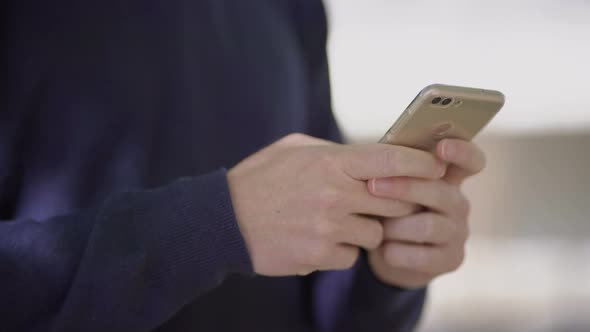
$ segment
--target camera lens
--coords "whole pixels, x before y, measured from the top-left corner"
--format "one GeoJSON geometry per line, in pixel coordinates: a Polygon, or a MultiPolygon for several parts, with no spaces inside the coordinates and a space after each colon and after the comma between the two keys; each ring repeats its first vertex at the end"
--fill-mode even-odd
{"type": "Polygon", "coordinates": [[[450,104],[452,101],[452,99],[448,98],[447,98],[442,101],[442,105],[446,105],[445,106],[450,104]]]}
{"type": "Polygon", "coordinates": [[[432,100],[432,104],[437,104],[441,102],[442,98],[441,97],[437,97],[432,100]]]}

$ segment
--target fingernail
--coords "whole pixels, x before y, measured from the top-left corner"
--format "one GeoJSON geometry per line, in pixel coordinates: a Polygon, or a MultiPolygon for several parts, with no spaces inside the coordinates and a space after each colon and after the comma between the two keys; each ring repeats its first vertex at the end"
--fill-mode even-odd
{"type": "Polygon", "coordinates": [[[382,179],[373,179],[372,187],[374,195],[375,194],[383,194],[387,192],[388,187],[388,183],[386,183],[386,181],[382,179]]]}
{"type": "Polygon", "coordinates": [[[448,160],[455,151],[454,147],[451,143],[447,142],[446,141],[443,145],[442,150],[443,157],[448,160]]]}

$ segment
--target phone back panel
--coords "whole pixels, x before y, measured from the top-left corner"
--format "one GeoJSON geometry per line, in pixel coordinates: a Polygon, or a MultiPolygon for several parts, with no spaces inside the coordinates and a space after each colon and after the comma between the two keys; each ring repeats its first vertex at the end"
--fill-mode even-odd
{"type": "Polygon", "coordinates": [[[434,151],[438,142],[444,138],[456,138],[466,140],[470,140],[480,131],[484,128],[504,104],[504,95],[497,91],[435,84],[424,88],[411,103],[379,142],[410,147],[428,151],[434,151]],[[448,104],[444,105],[446,99],[448,104]]]}

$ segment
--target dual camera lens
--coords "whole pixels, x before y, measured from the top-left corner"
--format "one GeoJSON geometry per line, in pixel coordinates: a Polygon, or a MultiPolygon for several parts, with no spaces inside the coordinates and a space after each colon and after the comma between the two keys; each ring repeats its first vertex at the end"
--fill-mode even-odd
{"type": "Polygon", "coordinates": [[[452,103],[453,100],[450,98],[436,97],[432,100],[432,104],[436,104],[434,105],[440,104],[444,106],[446,106],[452,103]]]}

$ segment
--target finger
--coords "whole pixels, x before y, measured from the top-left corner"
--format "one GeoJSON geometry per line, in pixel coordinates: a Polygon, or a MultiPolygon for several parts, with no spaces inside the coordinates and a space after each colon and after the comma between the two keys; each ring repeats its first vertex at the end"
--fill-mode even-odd
{"type": "Polygon", "coordinates": [[[396,269],[395,273],[396,275],[396,279],[399,279],[399,287],[407,289],[413,289],[422,288],[428,285],[436,276],[429,273],[423,273],[409,270],[401,269],[396,269]]]}
{"type": "Polygon", "coordinates": [[[346,185],[343,190],[347,195],[345,204],[351,214],[359,214],[387,218],[400,217],[409,215],[421,209],[422,207],[416,204],[404,202],[400,200],[395,200],[371,195],[367,190],[365,181],[351,180],[351,182],[346,185]]]}
{"type": "Polygon", "coordinates": [[[468,178],[476,174],[477,173],[470,172],[463,169],[454,165],[450,165],[444,178],[443,179],[447,182],[451,184],[460,185],[468,178]]]}
{"type": "Polygon", "coordinates": [[[399,200],[395,200],[373,197],[365,204],[358,204],[358,206],[354,206],[353,210],[355,214],[366,215],[380,219],[383,218],[396,218],[408,216],[423,209],[423,207],[417,204],[409,203],[399,200]]]}
{"type": "Polygon", "coordinates": [[[437,156],[441,159],[452,164],[453,167],[450,166],[445,176],[445,180],[451,183],[460,184],[467,178],[480,172],[486,167],[486,160],[484,152],[475,144],[471,142],[455,139],[445,139],[440,142],[437,147],[437,156]]]}
{"type": "Polygon", "coordinates": [[[350,209],[353,213],[383,218],[392,218],[408,216],[422,209],[420,205],[414,203],[410,203],[395,199],[391,199],[373,196],[366,192],[362,195],[352,195],[350,205],[350,209]]]}
{"type": "Polygon", "coordinates": [[[399,176],[408,176],[429,179],[437,179],[441,178],[446,170],[445,164],[433,155],[429,153],[419,150],[405,147],[385,144],[368,144],[360,145],[345,146],[342,148],[344,161],[343,170],[351,177],[358,180],[367,180],[373,178],[377,178],[399,176]]]}
{"type": "Polygon", "coordinates": [[[459,228],[462,227],[449,218],[439,214],[430,212],[424,212],[401,218],[389,219],[383,220],[384,241],[390,241],[405,242],[419,244],[444,245],[452,241],[457,240],[464,242],[466,238],[466,231],[459,228]]]}
{"type": "Polygon", "coordinates": [[[344,244],[339,244],[331,253],[329,259],[326,263],[321,269],[324,270],[342,270],[351,268],[357,260],[360,252],[358,247],[348,245],[344,244]]]}
{"type": "Polygon", "coordinates": [[[397,242],[386,242],[381,248],[386,263],[391,267],[433,275],[437,275],[455,270],[460,266],[464,258],[464,252],[462,247],[440,246],[435,246],[421,245],[397,242]]]}
{"type": "Polygon", "coordinates": [[[353,245],[359,247],[361,247],[367,250],[371,250],[375,249],[381,245],[383,238],[383,226],[379,221],[365,217],[355,215],[351,215],[343,219],[339,226],[339,230],[337,235],[337,240],[345,244],[353,245]]]}
{"type": "Polygon", "coordinates": [[[375,254],[370,254],[368,258],[376,277],[385,276],[384,283],[391,283],[391,280],[388,280],[387,275],[391,278],[395,279],[394,284],[401,288],[410,289],[421,288],[428,284],[436,275],[409,270],[397,267],[392,268],[385,260],[383,256],[383,247],[380,247],[375,254]]]}
{"type": "Polygon", "coordinates": [[[382,178],[369,181],[369,191],[376,196],[398,200],[410,203],[418,204],[450,216],[463,216],[468,214],[469,204],[457,186],[453,185],[441,180],[435,181],[411,178],[403,177],[405,178],[382,178]]]}

